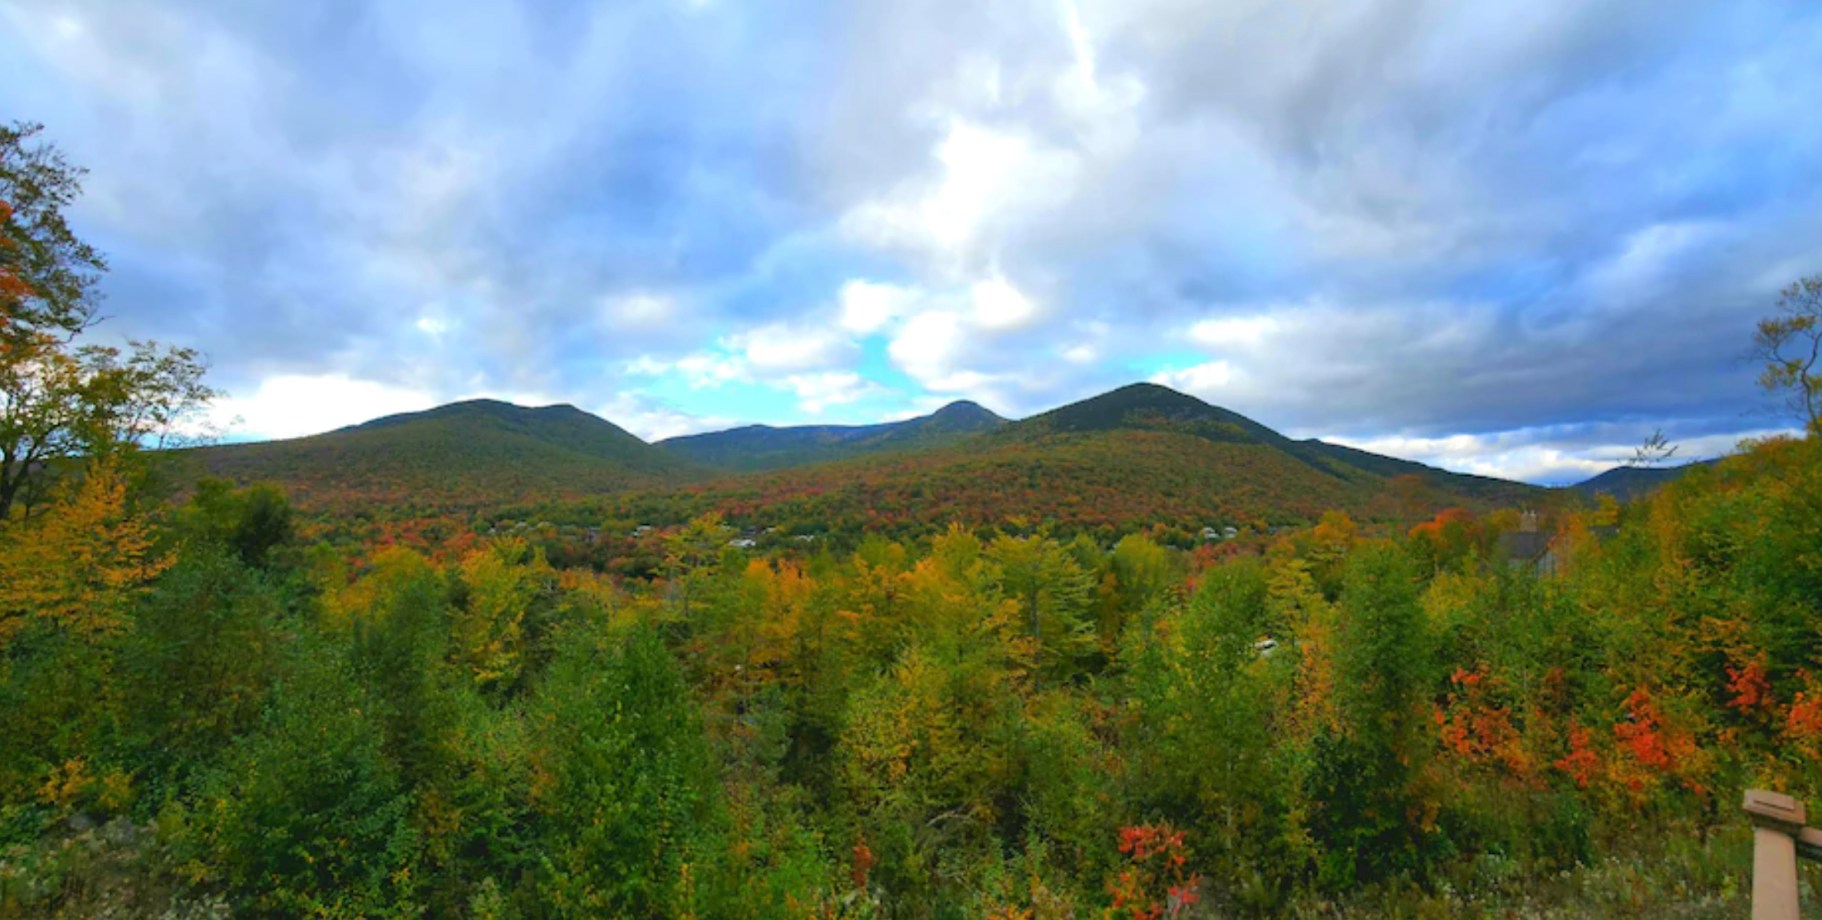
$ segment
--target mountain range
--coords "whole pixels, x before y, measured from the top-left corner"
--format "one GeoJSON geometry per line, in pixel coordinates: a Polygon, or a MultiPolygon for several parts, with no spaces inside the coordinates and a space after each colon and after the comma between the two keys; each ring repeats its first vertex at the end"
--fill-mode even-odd
{"type": "Polygon", "coordinates": [[[1312,520],[1328,509],[1341,509],[1375,520],[1412,514],[1405,506],[1529,504],[1547,493],[1533,486],[1454,473],[1321,442],[1293,440],[1243,416],[1155,384],[1131,385],[1023,420],[1005,423],[941,447],[882,452],[706,481],[684,489],[695,510],[713,510],[790,529],[853,528],[916,529],[933,521],[980,523],[1019,519],[1035,524],[1047,521],[1068,527],[1131,527],[1157,523],[1193,528],[1214,523],[1284,524],[1312,520]]]}
{"type": "Polygon", "coordinates": [[[883,424],[852,426],[829,425],[780,427],[753,425],[717,432],[681,436],[659,441],[657,446],[676,455],[704,465],[736,471],[760,471],[807,465],[865,454],[942,446],[1007,424],[1007,420],[973,402],[957,400],[929,415],[883,424]]]}
{"type": "Polygon", "coordinates": [[[381,506],[448,508],[630,495],[741,516],[798,522],[835,519],[871,523],[913,520],[1045,519],[1068,523],[1128,523],[1147,520],[1302,520],[1334,507],[1374,517],[1391,517],[1396,493],[1434,504],[1496,505],[1536,502],[1547,490],[1514,482],[1456,473],[1313,439],[1295,440],[1237,413],[1155,384],[1139,383],[1013,422],[969,401],[951,403],[929,415],[875,425],[777,427],[756,425],[647,443],[611,422],[568,405],[528,408],[492,400],[473,400],[379,419],[320,435],[280,441],[213,446],[173,452],[179,480],[211,475],[239,481],[278,481],[301,506],[337,510],[381,506]]]}

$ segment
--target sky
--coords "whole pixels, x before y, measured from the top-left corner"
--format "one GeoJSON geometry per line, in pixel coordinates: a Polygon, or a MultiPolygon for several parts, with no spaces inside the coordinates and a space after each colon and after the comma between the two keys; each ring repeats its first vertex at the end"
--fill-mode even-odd
{"type": "Polygon", "coordinates": [[[71,224],[110,257],[100,338],[153,338],[205,351],[229,438],[290,437],[471,396],[578,405],[649,439],[746,423],[857,423],[912,416],[964,397],[1018,418],[1141,379],[1160,382],[1280,429],[1461,470],[1545,482],[1579,480],[1622,459],[1656,429],[1697,458],[1780,427],[1745,355],[1755,321],[1773,311],[1779,288],[1822,268],[1822,5],[1804,0],[1541,2],[1537,0],[1125,0],[849,2],[726,0],[273,2],[0,0],[0,118],[44,123],[44,135],[89,172],[71,224]]]}

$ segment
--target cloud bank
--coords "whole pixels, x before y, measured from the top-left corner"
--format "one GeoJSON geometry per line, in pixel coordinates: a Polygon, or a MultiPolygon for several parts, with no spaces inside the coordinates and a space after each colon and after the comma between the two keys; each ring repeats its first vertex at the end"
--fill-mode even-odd
{"type": "Polygon", "coordinates": [[[1600,469],[1654,430],[1710,453],[1771,427],[1741,352],[1782,284],[1822,269],[1822,129],[1803,115],[1822,109],[1822,11],[1804,2],[1598,4],[1096,0],[1034,3],[392,2],[362,7],[0,0],[0,117],[33,120],[91,174],[74,222],[111,257],[105,334],[169,339],[205,349],[246,436],[292,436],[477,393],[575,402],[651,438],[739,422],[869,422],[960,397],[1018,416],[1143,378],[1166,383],[1280,428],[1478,472],[1557,481],[1600,469]]]}

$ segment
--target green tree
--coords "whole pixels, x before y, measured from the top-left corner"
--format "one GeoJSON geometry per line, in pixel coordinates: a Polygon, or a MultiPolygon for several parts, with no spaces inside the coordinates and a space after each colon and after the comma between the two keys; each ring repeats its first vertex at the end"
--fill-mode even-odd
{"type": "Polygon", "coordinates": [[[447,583],[432,563],[405,549],[393,549],[379,555],[374,570],[356,586],[371,602],[352,613],[352,664],[370,691],[378,720],[384,730],[385,752],[408,782],[441,774],[451,757],[446,739],[455,718],[453,688],[457,676],[445,663],[451,640],[447,583]]]}
{"type": "Polygon", "coordinates": [[[16,336],[46,333],[74,336],[92,321],[96,285],[106,268],[104,257],[74,236],[61,212],[77,198],[84,170],[73,166],[52,146],[31,141],[43,128],[36,124],[0,125],[0,334],[10,346],[16,336]]]}
{"type": "Polygon", "coordinates": [[[296,534],[293,511],[283,490],[271,483],[260,483],[238,490],[227,480],[206,477],[198,483],[194,494],[182,517],[182,525],[191,540],[222,546],[249,566],[260,568],[267,564],[269,554],[292,541],[296,534]]]}
{"type": "Polygon", "coordinates": [[[1130,618],[1135,614],[1146,615],[1155,611],[1157,605],[1166,600],[1176,575],[1169,552],[1142,534],[1130,534],[1119,541],[1108,560],[1108,565],[1100,586],[1100,606],[1099,617],[1102,643],[1107,649],[1116,646],[1130,618]]]}
{"type": "Polygon", "coordinates": [[[175,825],[180,851],[206,880],[223,885],[239,897],[240,911],[251,915],[344,917],[413,915],[421,840],[410,821],[412,793],[383,749],[384,735],[374,704],[343,651],[313,638],[298,644],[256,732],[239,738],[199,787],[193,811],[169,814],[165,823],[175,825]]]}
{"type": "Polygon", "coordinates": [[[1191,600],[1177,612],[1167,638],[1129,644],[1122,665],[1136,707],[1127,746],[1135,765],[1135,788],[1140,800],[1167,814],[1194,816],[1204,858],[1226,876],[1248,881],[1238,893],[1254,901],[1264,896],[1253,880],[1260,877],[1258,867],[1286,862],[1281,846],[1284,783],[1274,758],[1274,747],[1288,740],[1273,696],[1285,691],[1296,662],[1290,648],[1263,656],[1254,643],[1266,632],[1268,588],[1264,566],[1249,558],[1210,569],[1191,600]]]}
{"type": "Polygon", "coordinates": [[[698,573],[714,564],[733,533],[733,529],[725,525],[719,513],[709,513],[691,519],[686,525],[665,537],[665,565],[675,599],[679,602],[681,616],[688,622],[691,615],[691,605],[699,579],[698,573]]]}
{"type": "Polygon", "coordinates": [[[41,126],[18,124],[0,128],[0,524],[10,519],[16,504],[28,508],[47,465],[69,457],[101,455],[176,437],[216,394],[202,382],[206,366],[198,351],[135,341],[125,349],[74,343],[99,320],[97,285],[106,265],[99,253],[75,237],[61,214],[80,192],[81,169],[71,166],[54,147],[33,141],[41,126]]]}
{"type": "Polygon", "coordinates": [[[1779,314],[1759,321],[1754,338],[1754,356],[1766,363],[1758,382],[1767,391],[1784,394],[1788,409],[1803,421],[1809,431],[1822,430],[1822,275],[1803,277],[1783,290],[1777,305],[1779,314]]]}
{"type": "Polygon", "coordinates": [[[542,832],[537,880],[544,909],[553,916],[664,916],[690,913],[695,895],[689,885],[703,835],[713,822],[714,774],[699,715],[671,655],[651,628],[641,627],[608,643],[596,635],[577,632],[561,638],[557,655],[529,707],[531,723],[538,727],[531,794],[542,832]]]}
{"type": "Polygon", "coordinates": [[[125,718],[141,762],[161,773],[184,775],[219,758],[235,739],[256,727],[277,662],[279,603],[266,575],[249,569],[221,547],[207,546],[184,554],[136,610],[119,659],[125,718]]]}
{"type": "Polygon", "coordinates": [[[1034,686],[1041,688],[1044,675],[1066,681],[1076,674],[1079,663],[1095,649],[1095,632],[1090,603],[1092,579],[1061,544],[1041,536],[1020,538],[1003,535],[990,544],[987,555],[998,567],[1002,592],[1019,605],[1032,646],[1034,686]]]}
{"type": "Polygon", "coordinates": [[[1422,705],[1430,678],[1432,641],[1419,603],[1413,562],[1398,546],[1381,544],[1363,547],[1351,556],[1340,601],[1342,615],[1337,652],[1338,691],[1343,731],[1318,735],[1310,786],[1319,805],[1312,830],[1324,847],[1318,874],[1325,885],[1344,888],[1401,873],[1420,875],[1430,844],[1423,827],[1424,801],[1417,788],[1428,748],[1422,705]]]}

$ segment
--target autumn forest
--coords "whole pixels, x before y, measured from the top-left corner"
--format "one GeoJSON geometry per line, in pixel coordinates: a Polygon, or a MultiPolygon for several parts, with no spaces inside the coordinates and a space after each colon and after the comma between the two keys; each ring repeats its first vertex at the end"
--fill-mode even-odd
{"type": "Polygon", "coordinates": [[[1299,439],[1166,387],[1140,383],[1017,421],[969,403],[879,426],[737,430],[652,444],[575,407],[467,401],[284,442],[210,443],[197,419],[215,395],[202,353],[148,342],[93,345],[104,259],[64,222],[83,175],[30,124],[0,135],[0,917],[761,917],[1745,916],[1752,840],[1737,803],[1750,786],[1822,802],[1822,431],[1815,422],[1822,280],[1798,281],[1739,342],[1760,355],[1765,389],[1789,404],[1797,433],[1744,442],[1713,463],[1674,464],[1662,438],[1640,449],[1634,488],[1541,488],[1299,439]]]}

